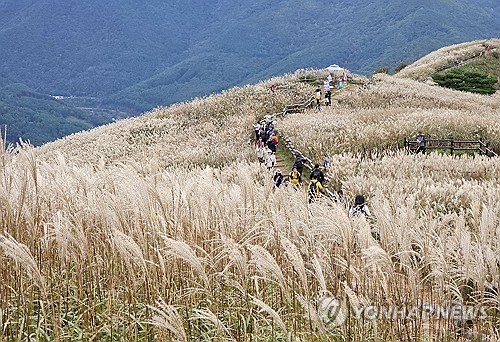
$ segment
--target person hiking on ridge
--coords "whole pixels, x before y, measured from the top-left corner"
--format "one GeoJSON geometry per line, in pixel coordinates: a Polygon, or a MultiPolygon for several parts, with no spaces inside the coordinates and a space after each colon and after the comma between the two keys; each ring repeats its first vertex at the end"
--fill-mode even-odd
{"type": "Polygon", "coordinates": [[[299,173],[302,174],[303,168],[303,161],[301,157],[299,156],[297,156],[294,162],[293,167],[294,168],[296,168],[299,173]]]}
{"type": "Polygon", "coordinates": [[[273,168],[276,163],[276,158],[275,154],[271,151],[269,151],[265,160],[265,165],[268,171],[269,171],[273,168]]]}
{"type": "Polygon", "coordinates": [[[260,131],[262,128],[262,127],[260,123],[258,123],[254,125],[255,137],[256,141],[258,141],[260,136],[260,131]]]}
{"type": "Polygon", "coordinates": [[[309,178],[311,179],[315,178],[316,179],[322,184],[324,181],[324,175],[322,171],[320,170],[319,165],[320,164],[315,164],[314,168],[311,173],[309,178]]]}
{"type": "Polygon", "coordinates": [[[321,183],[314,177],[312,177],[309,184],[308,189],[309,204],[310,203],[311,203],[322,194],[324,193],[324,189],[321,183]]]}
{"type": "Polygon", "coordinates": [[[321,109],[321,99],[322,93],[320,88],[317,88],[316,90],[315,97],[316,103],[316,107],[317,111],[320,111],[321,109]]]}
{"type": "Polygon", "coordinates": [[[276,152],[276,148],[278,147],[278,142],[279,142],[278,138],[274,132],[273,134],[269,139],[267,142],[267,145],[271,151],[276,152]]]}
{"type": "Polygon", "coordinates": [[[326,106],[331,106],[331,96],[332,94],[330,90],[328,90],[325,94],[325,102],[326,106]]]}
{"type": "Polygon", "coordinates": [[[366,204],[365,199],[363,195],[356,195],[354,203],[354,205],[350,207],[349,213],[353,216],[361,216],[367,218],[371,215],[370,211],[367,205],[366,204]]]}
{"type": "Polygon", "coordinates": [[[421,132],[419,132],[416,137],[417,147],[416,151],[415,152],[416,154],[420,153],[425,154],[426,148],[426,142],[427,140],[425,134],[421,132]]]}
{"type": "Polygon", "coordinates": [[[301,175],[296,166],[295,165],[289,175],[290,183],[294,186],[298,188],[302,183],[301,175]]]}
{"type": "Polygon", "coordinates": [[[323,168],[325,173],[329,172],[331,161],[327,155],[326,154],[324,155],[323,168]]]}
{"type": "Polygon", "coordinates": [[[264,117],[266,125],[272,124],[271,123],[273,120],[272,116],[268,111],[264,117]]]}
{"type": "MultiPolygon", "coordinates": [[[[264,161],[264,148],[263,143],[262,145],[258,145],[256,149],[256,152],[259,163],[262,164],[264,161]]],[[[262,142],[262,140],[259,141],[262,142]]]]}
{"type": "Polygon", "coordinates": [[[282,186],[284,182],[284,178],[283,174],[282,174],[280,169],[277,169],[273,177],[274,188],[278,188],[282,186]]]}

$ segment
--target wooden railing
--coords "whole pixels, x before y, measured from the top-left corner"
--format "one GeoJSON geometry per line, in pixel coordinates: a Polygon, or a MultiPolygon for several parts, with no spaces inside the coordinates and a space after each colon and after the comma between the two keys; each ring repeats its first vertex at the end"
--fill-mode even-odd
{"type": "MultiPolygon", "coordinates": [[[[452,69],[457,68],[461,66],[466,62],[482,57],[486,55],[486,51],[481,51],[467,57],[465,57],[459,60],[449,61],[448,64],[438,67],[433,73],[433,74],[448,69],[452,69]]],[[[491,53],[497,49],[493,49],[487,53],[491,53]]]]}
{"type": "Polygon", "coordinates": [[[314,101],[314,97],[312,96],[302,103],[296,104],[286,105],[282,111],[273,115],[276,117],[283,117],[289,114],[303,112],[306,108],[311,107],[314,101]]]}
{"type": "MultiPolygon", "coordinates": [[[[480,140],[475,141],[467,140],[455,140],[450,138],[448,139],[427,139],[425,145],[425,150],[448,150],[453,155],[457,151],[470,151],[474,152],[491,157],[498,157],[498,154],[490,148],[489,148],[488,144],[480,140]]],[[[404,147],[410,152],[416,152],[418,148],[418,143],[414,140],[410,140],[406,138],[404,140],[404,147]]]]}

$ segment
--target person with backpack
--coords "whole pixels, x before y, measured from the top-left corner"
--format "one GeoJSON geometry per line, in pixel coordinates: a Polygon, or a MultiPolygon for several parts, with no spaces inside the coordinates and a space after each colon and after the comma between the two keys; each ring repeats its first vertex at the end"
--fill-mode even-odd
{"type": "Polygon", "coordinates": [[[340,189],[336,191],[336,195],[335,202],[340,203],[345,205],[345,200],[344,196],[343,191],[344,190],[340,189]]]}
{"type": "Polygon", "coordinates": [[[328,173],[330,169],[331,160],[329,158],[326,154],[324,155],[323,168],[325,173],[328,173]]]}
{"type": "Polygon", "coordinates": [[[296,168],[299,173],[302,174],[303,170],[303,161],[301,157],[299,156],[297,156],[294,162],[293,167],[294,168],[296,168]]]}
{"type": "Polygon", "coordinates": [[[275,134],[274,132],[273,134],[269,139],[267,143],[268,147],[272,150],[270,151],[276,152],[277,147],[279,140],[275,134]]]}
{"type": "Polygon", "coordinates": [[[321,101],[322,93],[320,88],[317,88],[315,93],[316,107],[317,111],[320,111],[321,109],[321,101]]]}
{"type": "Polygon", "coordinates": [[[325,97],[325,102],[326,106],[331,106],[331,96],[332,94],[330,90],[328,90],[327,92],[326,90],[325,97]]]}
{"type": "Polygon", "coordinates": [[[259,123],[258,123],[254,125],[254,128],[256,141],[258,141],[260,136],[260,131],[262,128],[261,124],[259,123]]]}
{"type": "Polygon", "coordinates": [[[324,193],[324,189],[321,183],[314,177],[312,177],[309,184],[308,189],[308,190],[309,203],[312,203],[315,199],[319,197],[324,193]]]}
{"type": "Polygon", "coordinates": [[[314,168],[311,173],[309,178],[312,179],[313,179],[313,177],[318,180],[321,184],[324,182],[324,175],[322,171],[320,170],[319,165],[320,164],[315,164],[314,168]]]}
{"type": "Polygon", "coordinates": [[[262,164],[264,161],[264,148],[262,143],[262,147],[260,144],[257,148],[257,150],[256,152],[259,163],[262,164]]]}
{"type": "Polygon", "coordinates": [[[274,177],[273,175],[274,188],[280,188],[284,183],[284,178],[283,174],[282,174],[280,169],[277,169],[275,172],[274,177]]]}
{"type": "Polygon", "coordinates": [[[369,209],[365,202],[365,199],[363,195],[356,195],[354,203],[354,205],[350,208],[349,212],[354,218],[355,216],[368,218],[371,214],[369,209]]]}
{"type": "Polygon", "coordinates": [[[301,175],[296,166],[295,165],[289,175],[290,183],[294,186],[298,188],[302,183],[301,175]]]}

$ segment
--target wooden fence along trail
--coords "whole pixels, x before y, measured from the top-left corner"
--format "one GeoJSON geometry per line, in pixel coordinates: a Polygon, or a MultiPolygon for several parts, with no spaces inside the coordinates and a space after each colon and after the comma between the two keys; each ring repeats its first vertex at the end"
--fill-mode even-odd
{"type": "MultiPolygon", "coordinates": [[[[488,144],[480,140],[475,141],[469,140],[455,140],[451,138],[447,139],[427,139],[425,145],[426,150],[449,150],[452,155],[453,155],[455,151],[472,151],[490,157],[498,157],[497,153],[488,147],[488,144]]],[[[406,150],[412,153],[415,153],[418,147],[418,144],[416,140],[410,140],[406,138],[404,140],[404,146],[406,150]]]]}
{"type": "Polygon", "coordinates": [[[478,52],[474,54],[467,57],[462,58],[461,60],[449,61],[448,64],[438,67],[431,75],[435,74],[444,70],[457,68],[463,66],[465,62],[469,62],[476,59],[486,56],[487,53],[490,54],[495,51],[496,51],[496,49],[492,49],[488,52],[484,51],[478,52]]]}

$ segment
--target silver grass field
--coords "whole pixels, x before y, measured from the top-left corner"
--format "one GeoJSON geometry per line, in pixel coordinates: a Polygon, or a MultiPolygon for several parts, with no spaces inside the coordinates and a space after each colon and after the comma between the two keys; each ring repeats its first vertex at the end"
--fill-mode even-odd
{"type": "Polygon", "coordinates": [[[364,194],[373,215],[368,220],[350,217],[345,205],[325,198],[308,205],[306,193],[288,188],[273,190],[270,174],[255,162],[252,125],[267,112],[276,113],[287,104],[302,102],[314,92],[314,86],[299,82],[297,73],[166,108],[159,108],[145,115],[70,136],[39,148],[2,146],[0,164],[0,340],[255,341],[451,341],[463,340],[492,341],[500,340],[500,159],[466,155],[459,157],[433,153],[415,156],[399,149],[402,139],[422,130],[431,135],[488,139],[496,149],[500,141],[500,100],[498,92],[490,97],[462,93],[400,77],[378,75],[366,85],[353,85],[333,97],[334,105],[317,113],[313,108],[278,120],[278,131],[289,136],[298,147],[318,162],[326,153],[332,160],[332,188],[342,187],[349,204],[357,193],[364,194]],[[439,309],[450,305],[480,308],[470,320],[444,316],[439,309]],[[371,315],[368,310],[397,307],[396,315],[371,315]],[[268,90],[271,84],[284,85],[274,95],[268,90]],[[406,316],[403,308],[418,310],[406,316]]]}

